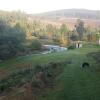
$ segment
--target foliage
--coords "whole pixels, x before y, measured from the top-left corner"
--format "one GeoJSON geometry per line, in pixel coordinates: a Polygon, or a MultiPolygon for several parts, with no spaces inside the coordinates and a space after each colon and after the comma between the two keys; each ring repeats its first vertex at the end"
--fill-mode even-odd
{"type": "Polygon", "coordinates": [[[18,86],[22,84],[26,81],[28,81],[31,77],[32,79],[32,75],[33,69],[27,69],[25,70],[21,70],[17,72],[12,73],[11,75],[4,79],[0,80],[0,92],[3,92],[11,87],[13,87],[18,86]]]}
{"type": "Polygon", "coordinates": [[[60,36],[61,34],[60,41],[63,46],[64,46],[68,45],[70,41],[69,38],[69,31],[66,25],[67,24],[62,24],[59,31],[60,31],[60,36]]]}
{"type": "MultiPolygon", "coordinates": [[[[52,81],[47,79],[50,77],[54,78],[58,73],[59,75],[58,71],[57,73],[54,72],[56,72],[59,65],[59,64],[58,62],[54,62],[49,64],[43,65],[38,65],[40,64],[34,66],[36,67],[31,66],[33,67],[31,68],[29,68],[22,70],[17,71],[12,73],[7,77],[3,79],[0,80],[0,93],[5,92],[3,91],[9,90],[14,87],[19,87],[23,85],[28,82],[32,82],[33,86],[37,86],[35,84],[39,85],[38,84],[41,82],[37,80],[39,79],[38,78],[40,78],[40,80],[44,82],[46,86],[47,82],[48,82],[52,81]],[[40,71],[41,73],[42,71],[43,75],[44,76],[37,77],[37,75],[39,76],[40,71]],[[40,77],[44,77],[43,79],[40,77]]],[[[63,64],[63,62],[59,62],[62,64],[63,64]]]]}
{"type": "Polygon", "coordinates": [[[19,24],[17,24],[13,27],[6,23],[5,21],[1,20],[0,27],[0,59],[7,59],[11,57],[16,56],[19,51],[20,53],[21,48],[23,47],[22,44],[25,40],[25,33],[23,29],[21,28],[19,24]]]}
{"type": "Polygon", "coordinates": [[[70,35],[71,33],[70,37],[70,40],[74,41],[78,41],[78,33],[77,35],[76,30],[72,30],[74,31],[71,31],[70,35]]]}
{"type": "Polygon", "coordinates": [[[32,47],[29,47],[33,50],[41,50],[42,48],[42,44],[38,41],[40,40],[33,40],[30,46],[32,47]]]}
{"type": "Polygon", "coordinates": [[[83,39],[84,27],[84,22],[82,20],[78,19],[77,22],[77,24],[75,26],[77,32],[79,36],[79,40],[82,40],[83,39]]]}
{"type": "Polygon", "coordinates": [[[68,46],[68,49],[75,49],[76,48],[75,45],[72,45],[68,46]]]}
{"type": "Polygon", "coordinates": [[[66,25],[67,24],[62,24],[60,28],[60,30],[61,34],[62,34],[66,35],[68,31],[68,29],[66,25]]]}
{"type": "Polygon", "coordinates": [[[46,43],[47,44],[50,42],[48,41],[53,41],[51,42],[59,45],[66,46],[70,45],[71,41],[84,40],[90,42],[95,42],[95,43],[99,40],[99,36],[96,34],[99,33],[99,29],[91,29],[87,27],[84,27],[84,23],[81,19],[77,20],[76,26],[76,30],[69,30],[69,29],[66,24],[62,24],[61,26],[56,26],[52,24],[44,24],[40,21],[36,19],[36,20],[30,15],[28,15],[20,11],[16,12],[6,12],[0,11],[0,60],[5,59],[6,59],[20,55],[25,55],[31,53],[32,53],[32,51],[40,50],[42,45],[42,44],[46,43]],[[34,37],[38,38],[40,40],[34,40],[34,37]],[[41,42],[44,41],[45,41],[46,39],[46,42],[41,42]],[[31,42],[32,40],[33,42],[33,43],[31,42]]]}

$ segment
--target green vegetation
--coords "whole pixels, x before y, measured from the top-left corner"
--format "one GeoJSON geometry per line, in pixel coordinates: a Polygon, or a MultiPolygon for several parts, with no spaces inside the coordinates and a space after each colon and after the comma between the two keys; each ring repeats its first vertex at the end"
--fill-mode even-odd
{"type": "Polygon", "coordinates": [[[76,28],[76,32],[77,32],[79,36],[79,40],[81,40],[82,42],[83,36],[84,30],[85,30],[84,26],[84,22],[79,19],[78,18],[77,23],[75,26],[76,28]]]}
{"type": "Polygon", "coordinates": [[[34,51],[35,50],[41,50],[42,46],[42,44],[37,40],[33,40],[35,41],[32,41],[30,48],[34,51]]]}
{"type": "Polygon", "coordinates": [[[31,16],[19,11],[17,12],[6,12],[0,11],[0,100],[74,100],[100,100],[100,64],[100,46],[98,43],[99,39],[100,29],[98,28],[85,27],[84,24],[85,24],[81,19],[77,20],[76,25],[76,27],[72,30],[67,27],[66,23],[64,23],[58,26],[50,24],[45,24],[38,20],[33,19],[31,16]],[[42,48],[44,44],[57,44],[59,45],[68,47],[67,51],[51,53],[49,54],[37,54],[35,53],[40,52],[45,49],[42,48]],[[83,44],[83,48],[76,48],[75,45],[76,41],[78,41],[81,40],[83,44]],[[90,66],[89,67],[81,68],[82,63],[85,63],[83,62],[88,62],[90,66]]]}
{"type": "MultiPolygon", "coordinates": [[[[99,67],[100,65],[99,61],[98,63],[94,60],[92,55],[89,53],[94,52],[100,50],[100,47],[98,46],[93,46],[93,44],[90,48],[87,47],[79,49],[76,49],[65,52],[48,54],[46,55],[34,55],[17,58],[0,63],[0,68],[1,72],[3,72],[7,74],[4,76],[0,75],[0,77],[6,77],[12,73],[18,73],[16,74],[15,74],[15,78],[13,78],[13,81],[11,81],[12,77],[14,74],[11,74],[10,78],[8,78],[6,84],[10,82],[14,83],[9,85],[19,84],[20,87],[20,80],[22,83],[24,79],[29,79],[28,76],[32,79],[30,72],[32,72],[32,76],[34,71],[37,72],[41,69],[41,67],[37,67],[37,63],[39,64],[46,65],[50,63],[51,62],[56,62],[59,66],[59,68],[63,68],[63,72],[62,70],[59,75],[57,72],[62,69],[55,69],[53,73],[54,73],[57,74],[55,79],[54,84],[56,85],[53,85],[54,89],[53,90],[49,88],[46,89],[46,92],[41,90],[43,92],[39,92],[38,97],[37,95],[38,99],[36,100],[62,100],[60,99],[64,100],[68,99],[69,100],[77,99],[80,100],[80,99],[84,100],[93,99],[98,100],[100,99],[99,95],[100,81],[99,79],[100,75],[99,71],[100,69],[99,67]],[[90,66],[89,68],[85,68],[83,69],[80,67],[83,62],[87,62],[91,65],[90,66]],[[29,69],[30,68],[36,68],[33,72],[27,69],[29,69]],[[60,65],[59,62],[62,62],[63,64],[64,65],[60,65]],[[34,67],[35,65],[36,67],[34,67]],[[17,80],[18,77],[18,81],[17,80]],[[18,82],[18,84],[16,83],[18,82]]],[[[52,71],[51,67],[48,66],[49,68],[47,71],[47,72],[52,73],[52,71]]],[[[55,67],[57,65],[51,63],[51,65],[49,66],[53,66],[55,67]]],[[[12,100],[12,96],[10,94],[10,100],[12,100]]],[[[95,53],[93,54],[97,56],[99,53],[99,52],[96,54],[95,53]]],[[[17,98],[18,94],[13,97],[16,98],[17,98]]],[[[4,88],[5,87],[0,88],[3,90],[4,88]]],[[[8,100],[5,96],[6,99],[3,100],[8,100]]],[[[17,93],[19,90],[18,88],[17,93]]],[[[45,67],[46,66],[42,67],[45,68],[45,67]]],[[[4,80],[3,82],[5,82],[4,80]]],[[[13,94],[12,92],[11,94],[13,94]]]]}
{"type": "Polygon", "coordinates": [[[43,74],[43,79],[40,79],[45,85],[50,83],[50,79],[47,78],[51,77],[52,79],[56,77],[54,76],[57,76],[63,67],[60,67],[65,63],[63,62],[52,62],[50,63],[49,63],[45,65],[36,65],[33,67],[34,66],[30,66],[33,68],[29,68],[17,71],[14,72],[7,77],[1,80],[0,83],[0,93],[4,92],[8,90],[11,91],[11,88],[16,87],[20,87],[24,85],[25,83],[30,82],[32,83],[34,89],[34,84],[36,89],[36,86],[39,86],[39,88],[41,84],[40,83],[37,78],[38,78],[37,75],[39,76],[39,73],[42,72],[43,74]],[[60,68],[58,69],[60,69],[57,73],[58,65],[60,68]],[[56,74],[55,72],[56,70],[56,74]]]}
{"type": "MultiPolygon", "coordinates": [[[[61,74],[56,78],[57,84],[54,88],[53,90],[47,90],[45,93],[45,91],[40,95],[38,99],[41,100],[74,100],[72,99],[77,100],[99,100],[100,98],[99,91],[100,93],[99,87],[100,89],[100,79],[99,81],[100,73],[100,65],[99,61],[98,64],[96,63],[94,59],[92,59],[92,56],[88,56],[87,58],[86,53],[86,51],[89,52],[88,50],[89,50],[91,49],[84,48],[84,50],[80,49],[82,50],[77,51],[77,54],[74,50],[73,53],[74,53],[72,59],[72,63],[66,66],[64,66],[64,70],[62,74],[61,74]],[[89,68],[85,68],[83,69],[80,67],[82,62],[88,62],[90,63],[90,67],[89,68]]],[[[97,54],[95,53],[93,54],[97,56],[100,52],[97,54]]]]}
{"type": "Polygon", "coordinates": [[[69,51],[71,49],[75,49],[76,48],[75,45],[72,45],[68,46],[69,51]]]}
{"type": "Polygon", "coordinates": [[[19,24],[17,24],[13,27],[12,27],[4,21],[2,20],[0,20],[0,59],[3,59],[1,60],[6,59],[7,59],[11,57],[16,56],[18,52],[20,52],[23,48],[22,44],[25,40],[25,33],[23,29],[21,28],[19,24]]]}
{"type": "Polygon", "coordinates": [[[50,24],[42,24],[44,23],[38,20],[32,19],[31,16],[28,15],[24,13],[19,11],[17,12],[5,12],[1,11],[0,14],[1,15],[0,18],[0,60],[5,60],[11,58],[20,56],[24,55],[31,54],[35,51],[40,51],[42,50],[42,46],[43,44],[47,44],[50,40],[52,44],[57,44],[63,46],[70,46],[73,41],[77,41],[79,40],[91,42],[96,43],[98,43],[99,39],[99,35],[100,31],[98,28],[93,28],[93,29],[89,27],[85,27],[84,24],[85,24],[81,19],[77,20],[75,29],[71,30],[70,30],[66,24],[67,23],[63,23],[59,26],[57,26],[50,24]],[[47,40],[47,42],[41,42],[44,41],[47,40]]]}

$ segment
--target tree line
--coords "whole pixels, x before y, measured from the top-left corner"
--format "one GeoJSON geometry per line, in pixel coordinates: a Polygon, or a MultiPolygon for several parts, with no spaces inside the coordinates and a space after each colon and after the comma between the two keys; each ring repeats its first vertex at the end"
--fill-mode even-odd
{"type": "Polygon", "coordinates": [[[77,21],[74,29],[72,30],[71,30],[67,27],[66,23],[64,23],[60,26],[58,27],[51,24],[44,25],[44,24],[39,21],[30,19],[29,21],[28,16],[28,15],[24,13],[19,11],[17,12],[6,12],[0,11],[0,60],[8,59],[17,56],[24,55],[32,53],[33,51],[40,50],[42,49],[42,45],[39,40],[41,39],[45,40],[45,39],[49,41],[50,40],[54,41],[53,42],[63,46],[67,46],[71,44],[72,41],[79,41],[77,40],[83,41],[94,42],[98,41],[99,37],[100,30],[95,28],[93,29],[89,27],[85,27],[83,21],[79,19],[77,21]]]}

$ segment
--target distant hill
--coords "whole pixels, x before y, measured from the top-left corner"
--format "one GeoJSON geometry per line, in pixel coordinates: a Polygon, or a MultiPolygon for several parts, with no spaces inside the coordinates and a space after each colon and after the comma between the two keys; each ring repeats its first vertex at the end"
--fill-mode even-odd
{"type": "Polygon", "coordinates": [[[7,12],[9,11],[0,11],[0,18],[7,20],[7,22],[13,22],[13,23],[18,20],[19,20],[23,21],[24,19],[30,21],[36,20],[37,21],[41,22],[41,25],[42,23],[44,27],[45,26],[49,24],[50,24],[54,25],[58,27],[64,23],[71,29],[73,29],[75,25],[78,18],[82,19],[84,22],[86,27],[87,26],[94,28],[100,28],[100,11],[94,10],[78,9],[63,9],[65,10],[61,10],[55,11],[47,12],[39,14],[27,14],[23,12],[19,11],[7,12]]]}
{"type": "Polygon", "coordinates": [[[33,17],[38,18],[43,21],[43,22],[48,23],[55,25],[59,25],[63,23],[64,23],[71,29],[73,29],[75,24],[76,24],[77,19],[79,18],[83,20],[85,24],[85,26],[89,26],[93,28],[100,28],[100,10],[94,10],[80,9],[64,9],[62,10],[53,11],[37,14],[31,16],[35,16],[33,17]]]}
{"type": "Polygon", "coordinates": [[[59,10],[55,11],[47,12],[35,15],[43,18],[56,19],[62,17],[68,17],[75,18],[88,19],[100,19],[100,11],[98,10],[94,10],[80,9],[62,9],[64,10],[59,10]]]}

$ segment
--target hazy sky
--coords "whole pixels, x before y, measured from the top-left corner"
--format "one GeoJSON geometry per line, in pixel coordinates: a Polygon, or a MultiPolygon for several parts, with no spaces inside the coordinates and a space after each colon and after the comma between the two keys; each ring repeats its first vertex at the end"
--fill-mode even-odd
{"type": "Polygon", "coordinates": [[[19,10],[24,11],[28,13],[38,13],[50,11],[54,10],[63,9],[78,8],[90,9],[95,10],[100,10],[100,0],[0,0],[0,10],[6,10],[10,11],[15,10],[19,10]]]}

